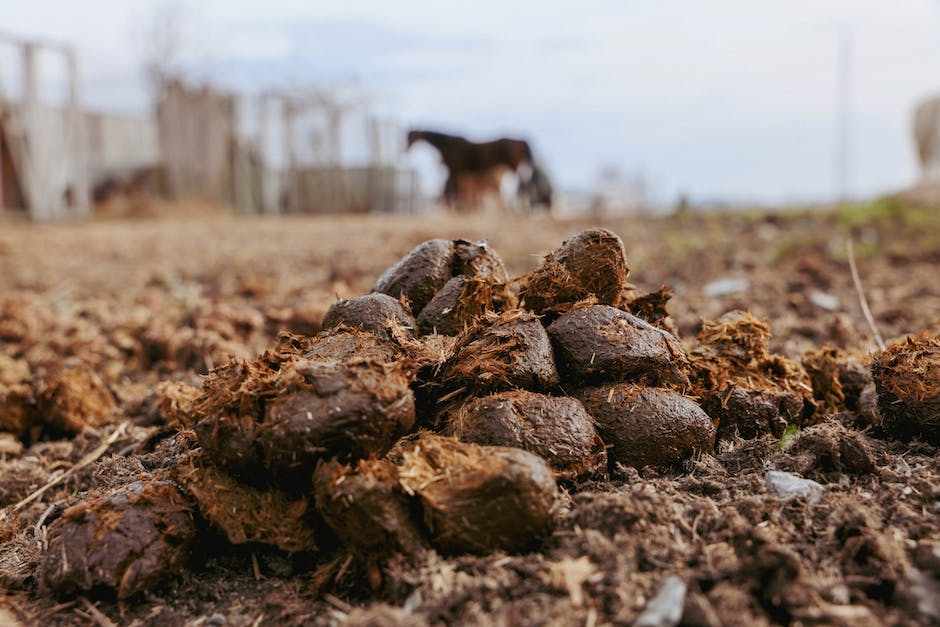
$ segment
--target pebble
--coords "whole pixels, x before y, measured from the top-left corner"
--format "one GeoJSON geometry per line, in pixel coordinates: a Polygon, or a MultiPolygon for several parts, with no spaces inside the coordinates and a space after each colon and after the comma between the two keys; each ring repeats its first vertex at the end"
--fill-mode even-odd
{"type": "Polygon", "coordinates": [[[837,311],[840,307],[840,300],[834,295],[816,290],[814,290],[809,293],[809,300],[817,307],[830,311],[837,311]]]}
{"type": "Polygon", "coordinates": [[[715,297],[728,296],[744,292],[748,290],[750,286],[749,280],[745,278],[739,278],[729,277],[716,280],[705,284],[703,288],[704,294],[708,297],[715,297]]]}
{"type": "Polygon", "coordinates": [[[814,481],[802,478],[788,472],[778,471],[769,471],[765,474],[764,483],[768,491],[775,492],[785,500],[800,497],[808,497],[809,504],[815,504],[820,501],[825,490],[822,485],[814,481]]]}
{"type": "Polygon", "coordinates": [[[682,618],[687,587],[680,577],[674,575],[667,578],[663,583],[660,589],[654,597],[647,605],[634,624],[634,627],[674,627],[679,624],[682,618]]]}

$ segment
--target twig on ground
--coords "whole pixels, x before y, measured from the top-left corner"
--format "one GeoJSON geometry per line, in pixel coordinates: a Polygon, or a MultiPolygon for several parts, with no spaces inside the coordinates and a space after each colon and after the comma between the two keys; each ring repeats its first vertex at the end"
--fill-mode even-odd
{"type": "Polygon", "coordinates": [[[886,345],[876,325],[863,290],[855,260],[853,243],[850,237],[847,241],[847,254],[853,280],[859,300],[862,312],[880,350],[885,351],[886,345]]]}
{"type": "Polygon", "coordinates": [[[126,421],[115,428],[113,432],[96,448],[65,472],[47,483],[11,507],[10,511],[15,512],[21,509],[38,498],[48,490],[76,473],[89,465],[105,454],[112,444],[124,434],[130,423],[126,421]]]}
{"type": "Polygon", "coordinates": [[[85,597],[81,597],[81,601],[85,608],[88,614],[90,614],[92,619],[101,627],[117,627],[115,623],[112,621],[93,604],[85,597]]]}

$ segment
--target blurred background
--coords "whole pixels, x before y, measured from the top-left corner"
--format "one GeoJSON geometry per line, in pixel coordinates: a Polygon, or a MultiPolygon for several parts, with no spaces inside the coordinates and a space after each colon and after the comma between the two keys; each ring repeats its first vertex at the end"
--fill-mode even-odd
{"type": "Polygon", "coordinates": [[[940,94],[940,0],[754,2],[744,0],[552,3],[521,0],[467,3],[350,1],[332,2],[217,0],[190,1],[98,0],[83,3],[45,0],[5,5],[0,44],[0,195],[5,212],[41,220],[133,209],[151,198],[198,198],[249,213],[419,212],[453,208],[610,215],[732,208],[829,205],[929,187],[940,179],[940,105],[930,97],[940,94]],[[463,165],[444,166],[445,149],[419,137],[410,147],[405,138],[411,129],[431,130],[477,143],[503,138],[526,141],[531,158],[480,163],[474,147],[458,150],[463,165]]]}

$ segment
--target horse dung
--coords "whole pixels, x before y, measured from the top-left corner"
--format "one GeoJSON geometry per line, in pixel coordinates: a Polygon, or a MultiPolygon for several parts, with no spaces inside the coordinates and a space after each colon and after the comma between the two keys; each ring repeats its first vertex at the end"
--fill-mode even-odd
{"type": "Polygon", "coordinates": [[[607,229],[595,228],[583,231],[566,241],[557,249],[548,255],[540,266],[528,276],[520,291],[525,307],[537,313],[555,316],[566,312],[579,302],[593,297],[599,304],[618,305],[622,288],[629,272],[623,243],[617,235],[607,229]]]}
{"type": "Polygon", "coordinates": [[[882,426],[891,437],[904,440],[919,437],[934,445],[940,445],[940,337],[924,334],[891,345],[875,359],[872,365],[872,373],[877,392],[877,404],[882,420],[882,426]]]}
{"type": "Polygon", "coordinates": [[[39,565],[39,578],[44,586],[62,595],[102,588],[113,590],[119,600],[145,590],[182,569],[189,554],[189,546],[197,531],[192,515],[193,505],[172,483],[155,481],[147,482],[136,481],[105,493],[93,494],[69,508],[50,526],[48,547],[39,565]]]}
{"type": "Polygon", "coordinates": [[[323,329],[330,329],[342,324],[353,329],[361,328],[385,339],[390,339],[389,324],[396,324],[409,331],[413,330],[416,324],[413,316],[399,301],[386,294],[378,293],[374,293],[348,299],[341,299],[333,303],[325,314],[323,321],[323,329]]]}
{"type": "Polygon", "coordinates": [[[711,451],[715,444],[716,429],[712,420],[694,401],[679,393],[668,389],[644,387],[629,382],[586,389],[580,394],[586,410],[595,420],[602,438],[610,447],[609,460],[637,468],[646,466],[661,467],[673,466],[696,453],[711,451]]]}
{"type": "Polygon", "coordinates": [[[604,443],[596,432],[592,418],[577,399],[568,397],[555,397],[522,390],[513,390],[469,400],[449,418],[445,433],[463,441],[484,445],[515,447],[538,455],[547,461],[559,479],[575,479],[606,474],[607,458],[604,443]]]}
{"type": "Polygon", "coordinates": [[[683,384],[689,382],[683,371],[689,366],[683,345],[670,334],[633,315],[607,305],[594,305],[574,309],[553,322],[548,328],[562,376],[571,383],[583,384],[596,381],[615,382],[642,379],[657,383],[663,382],[683,384]]]}
{"type": "Polygon", "coordinates": [[[419,496],[433,546],[447,553],[484,553],[496,550],[522,551],[531,546],[552,529],[558,490],[552,470],[543,459],[531,453],[513,448],[475,445],[448,438],[426,434],[414,441],[404,452],[399,471],[400,480],[405,489],[419,496]]]}

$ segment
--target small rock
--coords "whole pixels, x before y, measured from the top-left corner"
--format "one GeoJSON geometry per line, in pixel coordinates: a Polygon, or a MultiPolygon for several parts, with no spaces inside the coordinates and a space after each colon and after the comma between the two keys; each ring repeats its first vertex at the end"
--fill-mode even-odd
{"type": "Polygon", "coordinates": [[[809,299],[811,303],[820,308],[830,311],[837,311],[840,307],[840,301],[836,296],[816,290],[812,290],[809,294],[809,299]]]}
{"type": "Polygon", "coordinates": [[[634,624],[634,627],[674,627],[679,624],[682,617],[687,587],[683,580],[674,574],[666,579],[655,596],[647,605],[634,624]]]}
{"type": "Polygon", "coordinates": [[[728,296],[744,292],[748,290],[750,286],[749,280],[745,278],[739,278],[729,277],[716,280],[708,283],[704,285],[703,289],[705,296],[712,298],[717,297],[728,296]]]}
{"type": "Polygon", "coordinates": [[[775,492],[785,500],[806,496],[810,504],[815,504],[821,499],[825,489],[817,482],[799,477],[791,473],[779,471],[769,471],[765,474],[764,483],[768,491],[775,492]]]}

